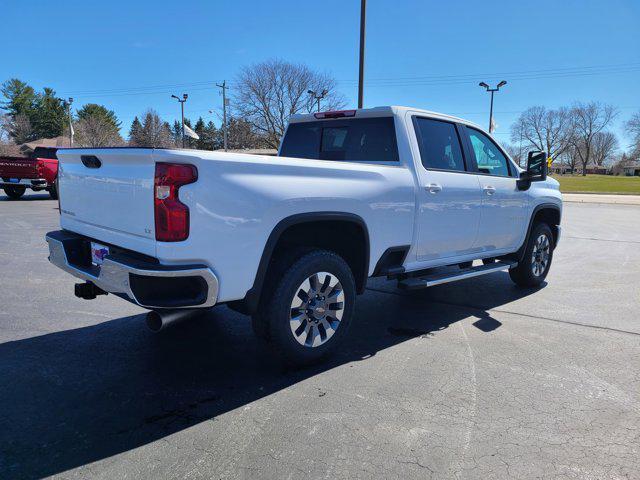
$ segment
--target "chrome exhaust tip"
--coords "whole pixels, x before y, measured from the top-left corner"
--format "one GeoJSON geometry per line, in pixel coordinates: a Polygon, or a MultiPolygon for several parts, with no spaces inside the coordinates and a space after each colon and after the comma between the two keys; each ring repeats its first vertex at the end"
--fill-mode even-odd
{"type": "Polygon", "coordinates": [[[165,329],[170,326],[188,318],[192,318],[204,312],[200,309],[185,309],[183,310],[153,310],[148,312],[145,319],[147,327],[154,332],[158,332],[165,329]]]}

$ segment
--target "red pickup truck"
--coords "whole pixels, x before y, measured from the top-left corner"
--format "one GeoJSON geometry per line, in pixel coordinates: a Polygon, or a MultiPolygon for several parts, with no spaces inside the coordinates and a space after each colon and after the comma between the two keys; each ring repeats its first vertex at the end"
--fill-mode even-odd
{"type": "Polygon", "coordinates": [[[52,199],[57,199],[57,188],[56,184],[58,169],[58,161],[56,155],[57,148],[47,147],[36,147],[31,157],[0,157],[0,186],[10,199],[18,199],[24,194],[27,188],[37,191],[45,190],[49,192],[52,199]]]}

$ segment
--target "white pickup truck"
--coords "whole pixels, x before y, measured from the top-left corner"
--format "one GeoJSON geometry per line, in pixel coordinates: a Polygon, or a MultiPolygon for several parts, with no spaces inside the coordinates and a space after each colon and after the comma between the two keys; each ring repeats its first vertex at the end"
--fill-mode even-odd
{"type": "Polygon", "coordinates": [[[147,321],[155,329],[220,303],[252,316],[255,333],[271,342],[287,359],[301,363],[315,360],[336,347],[349,330],[357,294],[364,292],[368,277],[383,276],[397,280],[401,288],[418,289],[507,269],[516,284],[533,288],[545,280],[559,239],[562,202],[557,181],[547,178],[546,153],[530,151],[527,170],[521,170],[489,135],[476,125],[451,116],[405,107],[381,107],[292,116],[277,157],[187,150],[125,148],[59,150],[59,191],[61,231],[47,233],[51,262],[86,282],[76,285],[76,296],[89,299],[110,292],[150,310],[147,321]]]}

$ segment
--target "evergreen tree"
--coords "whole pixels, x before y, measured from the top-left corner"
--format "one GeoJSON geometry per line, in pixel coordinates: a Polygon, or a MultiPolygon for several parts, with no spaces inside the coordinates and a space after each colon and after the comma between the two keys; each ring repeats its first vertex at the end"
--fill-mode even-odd
{"type": "Polygon", "coordinates": [[[200,138],[195,141],[195,148],[202,150],[208,150],[211,148],[207,148],[207,135],[206,128],[203,118],[199,117],[195,125],[194,130],[200,138]]]}
{"type": "Polygon", "coordinates": [[[213,150],[217,150],[223,148],[223,144],[222,131],[221,129],[217,129],[212,121],[209,121],[205,129],[208,141],[210,145],[209,149],[213,150]]]}
{"type": "Polygon", "coordinates": [[[101,105],[95,104],[85,104],[77,113],[77,120],[74,126],[76,133],[76,140],[78,145],[87,147],[96,148],[121,145],[123,141],[120,135],[119,128],[121,123],[117,118],[114,112],[101,105]]]}
{"type": "Polygon", "coordinates": [[[171,129],[168,123],[163,121],[155,111],[150,108],[144,115],[142,125],[140,132],[140,137],[135,146],[154,148],[168,148],[173,146],[173,142],[171,129]]]}
{"type": "Polygon", "coordinates": [[[67,117],[65,105],[62,99],[56,97],[53,89],[45,87],[43,93],[36,94],[35,103],[30,119],[36,138],[52,138],[62,135],[67,117]]]}
{"type": "MultiPolygon", "coordinates": [[[[185,148],[197,148],[196,146],[197,140],[185,135],[185,148]]],[[[184,121],[185,125],[192,129],[193,131],[193,128],[191,120],[185,117],[184,121]]]]}
{"type": "Polygon", "coordinates": [[[31,118],[36,100],[36,95],[34,89],[24,82],[16,78],[12,78],[4,82],[0,88],[0,92],[6,100],[0,103],[0,108],[5,109],[12,118],[18,115],[25,115],[31,118]]]}
{"type": "Polygon", "coordinates": [[[181,147],[182,143],[182,133],[181,122],[177,120],[175,120],[172,128],[171,131],[175,146],[181,147]]]}
{"type": "Polygon", "coordinates": [[[142,129],[142,125],[140,121],[136,115],[133,121],[130,128],[129,135],[129,144],[133,146],[137,146],[141,144],[142,129]]]}
{"type": "Polygon", "coordinates": [[[102,119],[105,123],[112,125],[115,130],[119,130],[121,123],[118,119],[114,111],[108,109],[102,105],[95,104],[89,103],[91,104],[86,104],[76,113],[78,120],[90,117],[98,117],[102,119]]]}

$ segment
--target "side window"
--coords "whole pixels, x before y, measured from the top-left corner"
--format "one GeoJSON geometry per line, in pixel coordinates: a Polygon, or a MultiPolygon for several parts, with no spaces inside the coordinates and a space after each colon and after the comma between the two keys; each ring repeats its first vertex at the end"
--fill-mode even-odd
{"type": "Polygon", "coordinates": [[[471,145],[474,153],[479,173],[509,177],[509,173],[508,160],[500,150],[496,144],[484,134],[477,130],[467,127],[471,145]]]}
{"type": "Polygon", "coordinates": [[[436,120],[417,117],[414,117],[414,123],[418,140],[421,160],[425,168],[430,169],[458,171],[465,171],[465,165],[461,147],[457,132],[454,124],[447,122],[436,120]]]}

